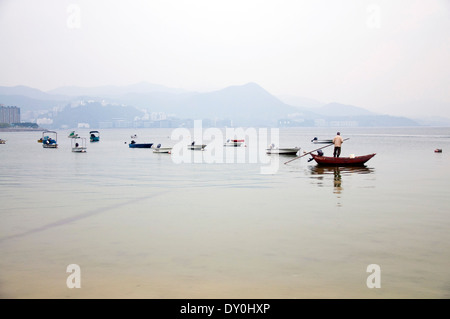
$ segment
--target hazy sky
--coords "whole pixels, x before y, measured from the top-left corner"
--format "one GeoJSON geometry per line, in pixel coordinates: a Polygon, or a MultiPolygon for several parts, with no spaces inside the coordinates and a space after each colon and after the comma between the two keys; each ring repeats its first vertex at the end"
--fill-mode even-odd
{"type": "Polygon", "coordinates": [[[413,116],[421,114],[450,116],[450,0],[387,0],[383,1],[347,0],[293,0],[289,1],[277,0],[120,0],[0,0],[0,86],[26,85],[46,91],[61,86],[127,85],[143,81],[189,90],[208,91],[254,81],[274,95],[287,95],[305,97],[325,102],[337,102],[359,106],[381,113],[413,116]]]}

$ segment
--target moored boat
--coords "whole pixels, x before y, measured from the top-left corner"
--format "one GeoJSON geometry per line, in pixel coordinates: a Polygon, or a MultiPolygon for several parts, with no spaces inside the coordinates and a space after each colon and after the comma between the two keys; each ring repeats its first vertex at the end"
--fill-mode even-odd
{"type": "Polygon", "coordinates": [[[136,143],[134,140],[129,143],[129,148],[151,148],[153,144],[154,143],[136,143]]]}
{"type": "Polygon", "coordinates": [[[296,155],[300,149],[299,147],[285,148],[279,148],[274,146],[276,145],[272,144],[271,144],[267,150],[266,148],[266,153],[269,154],[291,155],[296,155]]]}
{"type": "Polygon", "coordinates": [[[100,138],[100,133],[97,131],[90,131],[90,142],[99,142],[100,138]]]}
{"type": "Polygon", "coordinates": [[[224,146],[229,147],[239,147],[243,145],[244,144],[244,140],[242,139],[231,139],[233,140],[228,139],[224,145],[224,146]]]}
{"type": "Polygon", "coordinates": [[[161,144],[158,144],[156,147],[156,148],[151,147],[153,148],[153,152],[156,153],[162,153],[171,154],[171,152],[172,148],[170,147],[161,147],[161,144]]]}
{"type": "Polygon", "coordinates": [[[42,133],[42,144],[43,148],[56,148],[58,147],[57,140],[57,132],[53,131],[46,131],[42,133]]]}
{"type": "Polygon", "coordinates": [[[86,147],[86,139],[81,137],[77,137],[72,139],[72,152],[79,153],[86,153],[87,148],[86,147]]]}
{"type": "Polygon", "coordinates": [[[153,152],[156,153],[160,153],[171,154],[172,148],[160,148],[158,149],[154,149],[153,152]]]}
{"type": "Polygon", "coordinates": [[[76,134],[75,131],[73,131],[67,136],[70,138],[77,138],[78,136],[77,132],[76,134]]]}
{"type": "Polygon", "coordinates": [[[324,140],[320,140],[316,137],[314,137],[311,141],[312,143],[317,144],[332,144],[333,142],[334,141],[330,139],[324,140]]]}
{"type": "Polygon", "coordinates": [[[376,155],[376,153],[360,156],[338,157],[329,157],[321,155],[311,153],[312,158],[320,165],[337,166],[354,166],[363,165],[369,160],[376,155]]]}
{"type": "Polygon", "coordinates": [[[208,145],[204,144],[195,144],[195,142],[192,142],[191,144],[187,146],[189,150],[204,150],[204,148],[208,145]]]}
{"type": "Polygon", "coordinates": [[[6,140],[2,139],[0,139],[0,144],[5,144],[6,142],[6,140]]]}

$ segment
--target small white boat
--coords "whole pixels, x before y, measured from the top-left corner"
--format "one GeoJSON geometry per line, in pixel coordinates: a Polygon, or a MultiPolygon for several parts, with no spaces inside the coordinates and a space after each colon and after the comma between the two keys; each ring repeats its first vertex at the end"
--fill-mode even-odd
{"type": "Polygon", "coordinates": [[[79,153],[85,153],[87,149],[86,146],[86,138],[78,137],[72,139],[72,152],[79,153]]]}
{"type": "Polygon", "coordinates": [[[153,152],[156,153],[162,153],[171,154],[171,152],[172,148],[170,147],[161,147],[161,144],[158,144],[156,147],[156,148],[151,147],[153,148],[153,152]]]}
{"type": "Polygon", "coordinates": [[[156,149],[152,151],[155,153],[162,153],[171,154],[172,148],[159,148],[161,149],[156,149]]]}
{"type": "Polygon", "coordinates": [[[191,144],[187,146],[189,150],[202,150],[202,152],[207,145],[205,144],[195,144],[195,142],[192,142],[191,144]]]}
{"type": "Polygon", "coordinates": [[[276,145],[272,144],[271,144],[267,150],[266,148],[266,153],[269,154],[273,154],[292,155],[296,155],[300,149],[299,147],[285,148],[279,148],[274,146],[276,145]]]}
{"type": "Polygon", "coordinates": [[[233,140],[228,139],[224,145],[224,146],[229,147],[239,147],[243,145],[244,144],[244,140],[232,139],[233,140]]]}
{"type": "Polygon", "coordinates": [[[312,143],[317,144],[332,144],[333,142],[334,141],[330,139],[324,140],[320,140],[316,137],[314,137],[311,141],[312,143]]]}
{"type": "Polygon", "coordinates": [[[6,142],[6,140],[2,139],[0,139],[0,144],[5,144],[6,142]]]}

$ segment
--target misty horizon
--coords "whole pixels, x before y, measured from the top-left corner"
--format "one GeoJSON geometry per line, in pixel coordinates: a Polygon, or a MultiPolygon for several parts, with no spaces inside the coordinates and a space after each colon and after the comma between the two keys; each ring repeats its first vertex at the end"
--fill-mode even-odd
{"type": "Polygon", "coordinates": [[[0,2],[0,42],[6,50],[2,51],[0,86],[24,85],[46,92],[62,87],[74,86],[87,88],[103,86],[125,86],[145,82],[190,92],[211,92],[231,86],[256,83],[289,105],[298,98],[307,99],[325,104],[334,102],[361,107],[376,113],[410,117],[427,116],[440,116],[450,118],[450,61],[449,33],[441,31],[450,29],[450,5],[446,0],[422,1],[362,1],[350,0],[338,3],[327,0],[313,2],[299,1],[215,1],[138,1],[131,3],[115,1],[59,1],[6,1],[0,2]]]}

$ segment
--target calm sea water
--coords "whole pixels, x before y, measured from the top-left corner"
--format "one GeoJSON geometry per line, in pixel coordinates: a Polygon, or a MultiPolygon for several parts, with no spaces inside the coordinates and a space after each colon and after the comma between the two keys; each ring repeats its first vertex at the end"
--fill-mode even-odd
{"type": "MultiPolygon", "coordinates": [[[[153,153],[150,149],[129,149],[130,135],[138,134],[138,141],[172,146],[179,142],[171,139],[173,129],[101,129],[99,143],[87,143],[87,153],[72,153],[69,131],[58,130],[58,149],[44,149],[38,141],[42,132],[1,132],[0,137],[8,141],[0,147],[0,298],[367,298],[450,298],[450,292],[450,154],[450,128],[342,128],[342,136],[350,139],[343,144],[342,156],[378,153],[362,168],[320,168],[306,156],[286,164],[293,157],[279,156],[275,171],[262,175],[261,170],[273,156],[259,155],[256,163],[249,156],[251,146],[225,150],[224,156],[232,152],[228,163],[209,162],[201,155],[190,162],[178,163],[174,155],[153,153]],[[79,264],[81,288],[68,288],[66,281],[68,277],[67,265],[79,264]],[[380,288],[369,288],[367,266],[378,264],[380,288]],[[441,148],[443,153],[434,153],[435,148],[441,148]]],[[[311,138],[327,139],[335,136],[335,129],[315,128],[279,129],[279,146],[301,146],[301,153],[321,147],[311,143],[311,138]]],[[[79,135],[88,137],[88,130],[78,130],[79,135]]],[[[273,140],[266,139],[260,145],[269,145],[273,140]]],[[[330,147],[324,149],[325,155],[333,153],[330,147]]]]}

